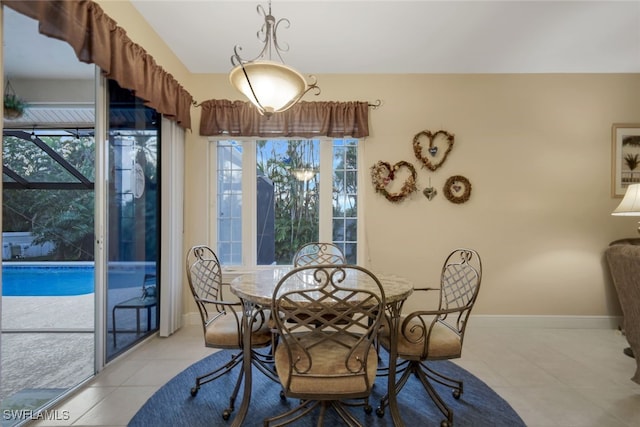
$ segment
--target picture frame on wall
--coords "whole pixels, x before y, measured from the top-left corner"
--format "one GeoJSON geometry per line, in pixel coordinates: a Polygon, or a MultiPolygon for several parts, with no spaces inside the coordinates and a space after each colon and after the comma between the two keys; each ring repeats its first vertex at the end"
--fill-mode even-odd
{"type": "Polygon", "coordinates": [[[634,183],[640,183],[640,124],[612,124],[612,197],[623,197],[625,193],[627,186],[634,183]]]}

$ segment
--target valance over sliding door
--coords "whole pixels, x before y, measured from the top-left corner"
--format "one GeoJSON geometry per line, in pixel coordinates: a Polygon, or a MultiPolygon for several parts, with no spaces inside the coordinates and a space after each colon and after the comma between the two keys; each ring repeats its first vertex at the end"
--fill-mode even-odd
{"type": "Polygon", "coordinates": [[[191,129],[190,109],[193,101],[192,96],[168,73],[140,46],[131,41],[124,30],[99,7],[95,2],[87,0],[48,0],[42,1],[4,0],[2,3],[16,11],[39,21],[39,31],[44,35],[65,41],[71,45],[80,61],[97,65],[106,77],[117,81],[120,86],[134,91],[136,96],[144,100],[148,106],[153,108],[164,116],[177,122],[182,128],[191,129]]]}

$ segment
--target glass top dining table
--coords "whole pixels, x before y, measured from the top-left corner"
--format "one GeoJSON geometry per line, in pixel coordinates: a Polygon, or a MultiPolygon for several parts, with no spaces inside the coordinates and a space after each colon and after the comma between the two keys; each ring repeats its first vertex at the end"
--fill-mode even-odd
{"type": "MultiPolygon", "coordinates": [[[[243,330],[249,330],[249,323],[255,311],[271,305],[273,292],[282,277],[292,270],[293,266],[283,266],[266,269],[260,269],[244,272],[230,281],[230,290],[243,302],[243,330]]],[[[413,292],[413,284],[405,278],[392,274],[373,272],[381,283],[384,289],[387,308],[387,314],[391,327],[391,336],[392,344],[389,359],[389,379],[388,383],[389,401],[389,409],[394,425],[399,426],[404,425],[399,412],[395,392],[395,362],[397,350],[393,344],[396,340],[395,333],[402,306],[407,297],[413,292]]],[[[252,377],[251,346],[251,334],[243,334],[243,348],[244,354],[243,365],[245,380],[242,403],[232,422],[232,426],[241,426],[250,407],[252,377]]],[[[365,274],[357,270],[348,270],[349,272],[342,285],[355,287],[372,285],[369,280],[359,280],[359,274],[365,274]]]]}
{"type": "MultiPolygon", "coordinates": [[[[240,298],[262,306],[270,306],[274,289],[283,276],[293,269],[291,266],[284,266],[267,269],[257,270],[242,274],[231,281],[230,286],[233,293],[240,298]]],[[[387,303],[392,303],[405,300],[413,291],[413,284],[406,279],[396,275],[373,272],[380,281],[383,286],[387,303]]],[[[356,288],[363,285],[368,286],[372,284],[369,280],[359,280],[368,277],[363,273],[356,270],[348,270],[347,276],[341,284],[343,287],[352,287],[356,288]]],[[[309,284],[313,286],[313,281],[310,276],[309,284]]]]}

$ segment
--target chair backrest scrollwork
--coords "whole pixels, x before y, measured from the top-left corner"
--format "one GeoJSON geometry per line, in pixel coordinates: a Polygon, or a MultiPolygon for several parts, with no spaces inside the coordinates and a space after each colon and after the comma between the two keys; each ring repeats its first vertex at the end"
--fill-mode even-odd
{"type": "Polygon", "coordinates": [[[346,264],[346,258],[341,248],[333,243],[312,242],[303,245],[299,248],[294,256],[293,261],[294,268],[295,267],[310,265],[329,264],[346,264]]]}
{"type": "MultiPolygon", "coordinates": [[[[406,315],[401,327],[401,333],[408,342],[422,345],[422,361],[432,357],[431,352],[431,337],[435,330],[448,330],[450,334],[457,336],[458,344],[455,348],[461,351],[468,319],[476,301],[479,292],[482,276],[482,264],[479,254],[473,249],[460,248],[452,251],[446,258],[441,271],[440,288],[424,288],[418,290],[439,290],[440,296],[438,310],[417,310],[406,315]]],[[[450,358],[456,355],[446,353],[446,358],[450,358]]]]}
{"type": "Polygon", "coordinates": [[[204,245],[199,245],[191,248],[187,254],[186,265],[187,277],[191,292],[198,307],[204,325],[208,324],[217,315],[225,312],[225,307],[221,305],[209,303],[212,301],[221,301],[225,298],[222,293],[222,271],[218,257],[210,248],[204,245]],[[210,308],[214,308],[215,312],[210,312],[210,308]]]}
{"type": "MultiPolygon", "coordinates": [[[[342,376],[359,376],[363,382],[360,393],[371,388],[369,372],[375,368],[377,362],[369,360],[374,339],[384,313],[385,301],[384,289],[375,275],[361,266],[325,264],[294,268],[280,280],[274,291],[271,310],[280,339],[280,345],[285,345],[290,366],[289,384],[283,384],[286,390],[297,378],[303,377],[307,380],[329,381],[342,376]],[[330,363],[335,367],[329,375],[318,367],[330,363]]],[[[331,393],[330,389],[322,393],[331,393]]]]}
{"type": "Polygon", "coordinates": [[[452,310],[458,310],[451,313],[444,313],[439,316],[439,320],[463,336],[469,316],[477,298],[482,278],[482,265],[480,257],[475,250],[462,248],[452,251],[445,261],[441,272],[440,305],[439,310],[443,311],[452,310]]]}

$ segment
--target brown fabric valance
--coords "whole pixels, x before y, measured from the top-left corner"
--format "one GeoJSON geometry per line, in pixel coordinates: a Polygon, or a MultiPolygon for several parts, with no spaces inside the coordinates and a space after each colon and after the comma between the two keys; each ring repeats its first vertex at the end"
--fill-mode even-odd
{"type": "Polygon", "coordinates": [[[131,90],[148,105],[166,117],[174,120],[185,129],[191,129],[190,110],[193,98],[174,78],[155,62],[154,58],[147,53],[142,47],[132,42],[122,28],[118,27],[116,22],[103,12],[99,5],[90,0],[39,0],[35,1],[11,0],[3,0],[3,4],[23,14],[39,21],[39,31],[44,35],[65,41],[71,45],[80,61],[97,65],[106,77],[117,81],[120,86],[131,90]]]}
{"type": "Polygon", "coordinates": [[[284,112],[275,114],[269,118],[260,115],[256,108],[248,102],[224,100],[207,100],[200,105],[202,109],[200,128],[200,136],[216,136],[220,135],[237,136],[268,137],[295,137],[312,138],[321,136],[336,137],[340,138],[348,136],[356,138],[361,138],[369,135],[368,117],[369,111],[368,102],[300,102],[284,112]]]}

